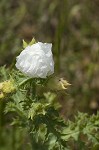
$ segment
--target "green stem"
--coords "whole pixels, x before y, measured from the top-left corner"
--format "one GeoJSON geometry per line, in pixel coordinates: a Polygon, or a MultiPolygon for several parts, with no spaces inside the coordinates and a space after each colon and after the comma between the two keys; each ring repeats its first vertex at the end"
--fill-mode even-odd
{"type": "Polygon", "coordinates": [[[78,149],[83,150],[85,150],[85,143],[79,139],[78,140],[78,149]]]}
{"type": "Polygon", "coordinates": [[[32,149],[32,150],[36,150],[37,149],[37,145],[33,134],[32,131],[33,125],[30,121],[29,123],[29,133],[30,141],[32,149]]]}
{"type": "Polygon", "coordinates": [[[30,139],[32,150],[35,150],[35,145],[32,133],[29,133],[30,137],[30,139]]]}
{"type": "MultiPolygon", "coordinates": [[[[37,145],[33,134],[31,131],[32,131],[33,125],[30,121],[29,124],[29,130],[30,140],[32,148],[32,150],[36,150],[37,149],[37,145]]],[[[31,95],[32,99],[35,99],[36,93],[36,84],[35,80],[33,80],[30,85],[31,85],[31,95]]]]}
{"type": "Polygon", "coordinates": [[[36,87],[35,78],[33,81],[33,78],[28,78],[24,80],[19,84],[19,87],[27,83],[28,82],[32,83],[31,84],[31,88],[32,98],[34,99],[36,95],[36,87]]]}
{"type": "Polygon", "coordinates": [[[23,85],[27,82],[33,80],[32,78],[28,78],[24,80],[19,84],[19,87],[23,85]]]}
{"type": "MultiPolygon", "coordinates": [[[[31,78],[28,78],[24,80],[19,84],[19,87],[27,83],[28,81],[30,84],[30,90],[32,99],[35,99],[36,93],[36,83],[35,79],[31,78]]],[[[30,139],[32,150],[36,150],[37,148],[37,144],[34,137],[34,134],[32,133],[33,123],[32,124],[30,120],[29,125],[29,132],[28,130],[30,139]]]]}
{"type": "Polygon", "coordinates": [[[16,136],[15,138],[16,131],[16,127],[14,125],[12,128],[12,149],[15,150],[16,148],[16,136]]]}
{"type": "Polygon", "coordinates": [[[34,99],[36,95],[36,85],[35,81],[32,81],[31,89],[33,90],[31,90],[32,94],[32,99],[34,99]]]}

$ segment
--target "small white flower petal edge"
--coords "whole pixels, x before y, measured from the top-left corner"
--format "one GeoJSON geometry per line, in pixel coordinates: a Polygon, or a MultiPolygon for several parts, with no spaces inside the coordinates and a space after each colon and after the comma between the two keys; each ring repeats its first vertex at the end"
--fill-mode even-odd
{"type": "Polygon", "coordinates": [[[20,54],[16,59],[16,65],[17,69],[18,69],[24,74],[27,76],[35,78],[45,78],[50,75],[54,73],[54,64],[53,57],[51,49],[52,49],[52,44],[50,43],[45,43],[39,42],[30,46],[27,46],[20,54]]]}

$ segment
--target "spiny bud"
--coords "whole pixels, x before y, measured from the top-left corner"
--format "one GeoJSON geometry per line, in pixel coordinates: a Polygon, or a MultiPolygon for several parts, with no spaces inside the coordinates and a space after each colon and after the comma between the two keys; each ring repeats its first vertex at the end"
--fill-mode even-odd
{"type": "Polygon", "coordinates": [[[13,80],[11,79],[6,81],[5,81],[1,83],[0,84],[0,99],[2,99],[6,98],[7,95],[12,93],[15,92],[16,88],[16,87],[13,80]]]}
{"type": "Polygon", "coordinates": [[[0,99],[3,99],[4,97],[4,93],[2,91],[2,85],[4,84],[0,83],[0,99]]]}
{"type": "Polygon", "coordinates": [[[3,93],[7,93],[6,94],[14,92],[16,88],[15,89],[14,81],[12,80],[7,80],[9,81],[4,81],[2,84],[2,89],[3,93]]]}

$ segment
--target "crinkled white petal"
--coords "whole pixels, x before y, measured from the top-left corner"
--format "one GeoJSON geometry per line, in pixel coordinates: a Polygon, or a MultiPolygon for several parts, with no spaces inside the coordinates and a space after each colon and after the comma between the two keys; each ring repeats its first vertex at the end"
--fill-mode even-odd
{"type": "Polygon", "coordinates": [[[20,54],[16,59],[17,60],[16,63],[16,67],[24,74],[30,77],[41,78],[45,78],[50,75],[54,73],[54,64],[51,48],[52,48],[52,44],[50,44],[38,42],[39,43],[34,44],[31,46],[26,47],[20,54]]]}

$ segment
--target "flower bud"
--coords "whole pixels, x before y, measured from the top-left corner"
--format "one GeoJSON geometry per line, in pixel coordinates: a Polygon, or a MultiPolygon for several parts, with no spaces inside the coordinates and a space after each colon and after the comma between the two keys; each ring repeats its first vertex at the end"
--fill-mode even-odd
{"type": "Polygon", "coordinates": [[[72,84],[68,83],[68,81],[63,79],[64,78],[60,78],[60,81],[59,81],[62,89],[67,89],[68,86],[72,84]]]}
{"type": "Polygon", "coordinates": [[[16,88],[15,87],[13,80],[7,80],[9,81],[4,81],[2,84],[2,89],[3,93],[7,93],[6,94],[14,92],[16,88]]]}
{"type": "Polygon", "coordinates": [[[67,89],[68,86],[72,84],[67,83],[69,82],[68,81],[63,79],[64,78],[55,77],[53,78],[51,78],[48,83],[48,88],[50,88],[52,90],[63,90],[67,89]]]}

